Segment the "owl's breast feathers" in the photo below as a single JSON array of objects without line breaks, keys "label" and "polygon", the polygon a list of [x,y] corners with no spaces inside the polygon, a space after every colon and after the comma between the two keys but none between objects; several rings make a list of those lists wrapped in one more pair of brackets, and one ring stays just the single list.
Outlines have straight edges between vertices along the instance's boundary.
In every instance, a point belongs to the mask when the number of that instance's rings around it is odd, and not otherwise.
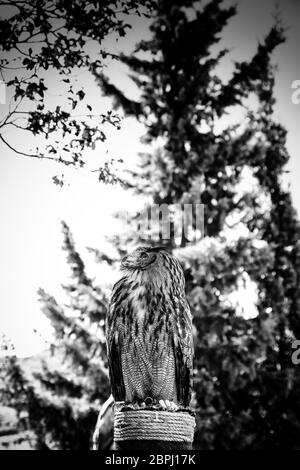
[{"label": "owl's breast feathers", "polygon": [[192,340],[192,322],[190,310],[183,291],[177,286],[158,285],[145,279],[131,279],[125,276],[114,285],[109,307],[106,330],[111,384],[113,394],[116,401],[123,401],[130,402],[138,400],[144,400],[146,397],[174,401],[188,407],[190,399],[192,374],[193,345]]}]

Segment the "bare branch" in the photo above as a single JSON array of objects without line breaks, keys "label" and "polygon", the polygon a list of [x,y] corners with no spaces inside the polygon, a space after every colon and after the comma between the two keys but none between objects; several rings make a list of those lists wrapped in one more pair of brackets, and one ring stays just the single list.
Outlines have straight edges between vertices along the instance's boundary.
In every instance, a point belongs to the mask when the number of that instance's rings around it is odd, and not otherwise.
[{"label": "bare branch", "polygon": [[45,158],[50,160],[54,160],[58,161],[58,159],[54,159],[54,158],[35,154],[31,154],[19,151],[13,147],[4,139],[3,135],[0,134],[0,138],[6,146],[19,155],[25,156],[33,158],[37,158],[41,159]]}]

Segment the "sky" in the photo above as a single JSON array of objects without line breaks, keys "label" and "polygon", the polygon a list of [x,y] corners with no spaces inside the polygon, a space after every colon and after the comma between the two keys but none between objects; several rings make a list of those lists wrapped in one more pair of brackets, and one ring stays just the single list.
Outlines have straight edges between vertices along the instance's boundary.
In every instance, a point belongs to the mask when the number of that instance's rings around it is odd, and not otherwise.
[{"label": "sky", "polygon": [[[92,257],[87,252],[86,247],[102,248],[108,245],[104,237],[116,233],[119,229],[113,217],[113,212],[125,208],[132,208],[138,203],[133,196],[119,187],[99,184],[94,175],[86,171],[67,169],[50,162],[36,160],[16,155],[0,143],[0,219],[1,223],[0,242],[0,328],[14,343],[18,356],[28,356],[45,348],[44,338],[50,338],[51,330],[49,323],[40,310],[36,292],[40,286],[59,299],[63,298],[60,285],[66,282],[68,271],[64,253],[61,249],[62,241],[60,221],[65,220],[71,228],[76,244],[86,263],[88,273],[102,283],[109,283],[112,279],[104,272],[96,272]],[[300,215],[300,159],[298,153],[300,141],[300,106],[292,103],[292,82],[300,78],[300,61],[299,57],[300,31],[298,25],[300,18],[300,2],[290,0],[272,1],[245,0],[238,2],[238,15],[230,21],[223,35],[222,44],[232,49],[219,73],[225,78],[229,76],[233,60],[242,60],[254,54],[258,40],[262,40],[272,23],[272,13],[277,2],[285,24],[290,27],[287,32],[288,41],[279,47],[273,57],[278,66],[275,89],[277,101],[275,114],[288,131],[287,147],[291,156],[284,179],[286,185],[290,187],[295,207]],[[107,128],[107,141],[95,149],[95,162],[107,157],[123,158],[125,167],[133,166],[138,160],[138,152],[143,150],[140,140],[144,128],[132,118],[122,120],[121,130]],[[149,35],[142,19],[135,19],[128,35],[117,43],[113,37],[107,39],[107,44],[112,50],[130,52],[137,41]],[[101,97],[99,89],[87,72],[80,72],[77,77],[84,85],[95,108],[102,112],[110,109],[110,99]],[[106,72],[114,83],[131,97],[137,97],[137,90],[126,75],[126,67],[111,63]],[[5,135],[20,149],[29,144],[24,137],[11,130]],[[49,103],[60,102],[55,75],[52,76],[49,87]],[[65,173],[68,184],[61,188],[53,184],[52,176]],[[6,108],[0,104],[0,119]]]}]

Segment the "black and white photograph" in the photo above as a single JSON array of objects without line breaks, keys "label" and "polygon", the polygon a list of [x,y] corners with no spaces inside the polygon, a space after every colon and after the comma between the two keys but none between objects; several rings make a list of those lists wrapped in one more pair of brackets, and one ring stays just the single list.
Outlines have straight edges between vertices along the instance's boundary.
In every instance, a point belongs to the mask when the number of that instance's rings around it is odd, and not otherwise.
[{"label": "black and white photograph", "polygon": [[106,464],[121,464],[134,468],[146,462],[138,453],[150,456],[146,464],[194,466],[198,451],[300,450],[300,1],[291,0],[0,0],[0,450],[96,451]]}]

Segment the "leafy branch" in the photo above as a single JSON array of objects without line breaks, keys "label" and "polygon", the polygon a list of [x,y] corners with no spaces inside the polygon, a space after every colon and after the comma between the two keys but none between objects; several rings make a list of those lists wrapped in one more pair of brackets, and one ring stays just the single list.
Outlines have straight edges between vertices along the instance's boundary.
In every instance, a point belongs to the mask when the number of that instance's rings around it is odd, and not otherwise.
[{"label": "leafy branch", "polygon": [[[106,138],[103,125],[108,123],[117,128],[120,128],[120,117],[112,112],[104,113],[94,113],[91,106],[87,101],[86,93],[83,87],[75,84],[74,73],[79,70],[92,71],[96,67],[101,69],[107,57],[117,59],[116,55],[105,50],[102,46],[102,42],[108,35],[113,34],[117,37],[124,37],[130,26],[127,21],[128,14],[149,15],[155,4],[153,0],[135,1],[104,0],[100,2],[92,0],[83,3],[79,0],[69,2],[65,0],[40,0],[28,1],[13,0],[9,2],[0,0],[0,49],[1,53],[0,68],[0,75],[7,88],[7,94],[11,96],[10,103],[0,124],[0,138],[3,144],[18,155],[51,160],[80,168],[85,165],[85,149],[94,150],[98,142],[104,142]],[[13,127],[16,133],[28,131],[34,136],[40,136],[45,140],[52,138],[53,142],[43,148],[37,148],[35,153],[17,149],[13,141],[9,139],[5,131],[8,126]],[[58,75],[55,84],[61,89],[66,101],[66,105],[61,101],[58,106],[51,108],[48,102],[50,79],[53,83],[52,73]],[[75,114],[80,104],[80,111],[86,109],[87,113]],[[104,165],[103,181],[107,172]]]}]

